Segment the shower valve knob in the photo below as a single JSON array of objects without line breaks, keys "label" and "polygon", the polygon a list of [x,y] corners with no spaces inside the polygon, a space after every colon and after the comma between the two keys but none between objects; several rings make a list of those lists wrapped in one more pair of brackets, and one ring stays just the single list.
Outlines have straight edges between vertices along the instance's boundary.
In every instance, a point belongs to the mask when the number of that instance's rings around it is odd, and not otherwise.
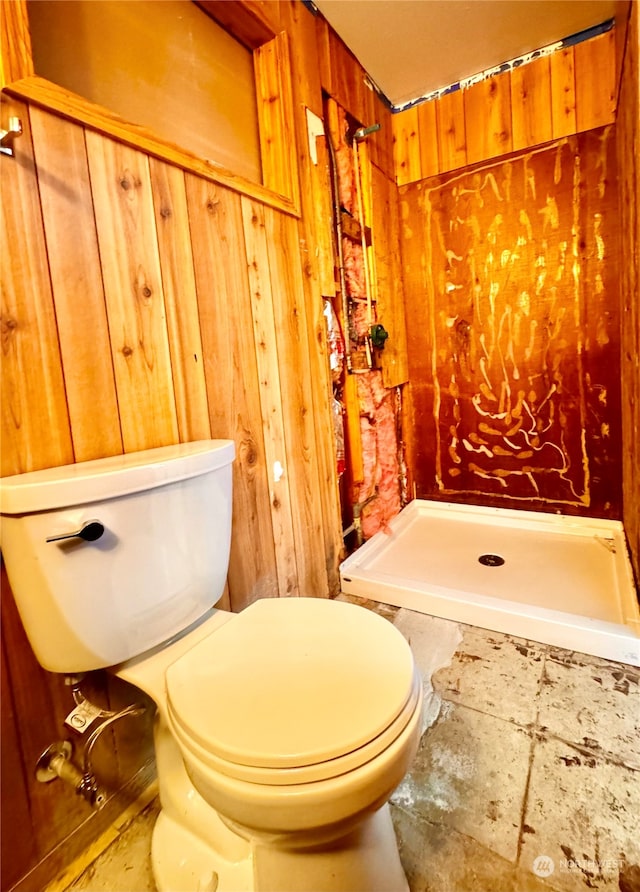
[{"label": "shower valve knob", "polygon": [[46,538],[46,542],[55,542],[72,539],[79,538],[85,541],[94,541],[100,538],[103,534],[105,530],[104,525],[97,520],[85,522],[80,529],[72,532],[55,535]]}]

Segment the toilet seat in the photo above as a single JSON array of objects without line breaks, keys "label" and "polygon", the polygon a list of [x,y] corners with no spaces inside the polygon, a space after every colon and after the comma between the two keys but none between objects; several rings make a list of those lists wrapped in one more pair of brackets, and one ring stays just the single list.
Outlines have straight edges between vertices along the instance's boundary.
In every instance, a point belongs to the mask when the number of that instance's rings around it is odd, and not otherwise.
[{"label": "toilet seat", "polygon": [[408,644],[399,631],[383,618],[352,604],[311,598],[267,599],[255,603],[189,651],[166,670],[168,717],[179,743],[202,763],[225,775],[250,782],[274,785],[306,783],[339,775],[365,764],[393,743],[419,708],[421,684]]}]

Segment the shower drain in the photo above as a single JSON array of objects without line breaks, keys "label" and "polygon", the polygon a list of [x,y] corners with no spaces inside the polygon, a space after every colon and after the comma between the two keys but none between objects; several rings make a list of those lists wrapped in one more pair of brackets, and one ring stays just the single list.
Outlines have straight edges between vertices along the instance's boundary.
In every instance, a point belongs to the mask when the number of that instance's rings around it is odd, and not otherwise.
[{"label": "shower drain", "polygon": [[490,553],[482,554],[478,559],[481,564],[491,567],[495,567],[503,565],[505,562],[504,558],[499,555]]}]

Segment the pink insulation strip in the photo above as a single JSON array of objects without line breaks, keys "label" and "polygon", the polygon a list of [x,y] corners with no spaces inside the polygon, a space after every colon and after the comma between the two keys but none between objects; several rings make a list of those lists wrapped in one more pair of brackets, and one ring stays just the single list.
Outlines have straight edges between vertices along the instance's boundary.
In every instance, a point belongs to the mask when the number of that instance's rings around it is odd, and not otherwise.
[{"label": "pink insulation strip", "polygon": [[344,269],[347,294],[353,298],[366,299],[366,290],[364,268],[364,259],[362,246],[354,242],[347,237],[343,237],[342,244],[343,251]]},{"label": "pink insulation strip", "polygon": [[396,422],[394,394],[383,386],[381,373],[377,371],[358,375],[358,393],[361,410],[361,431],[364,473],[364,479],[357,492],[358,503],[362,503],[372,496],[372,500],[363,508],[361,518],[363,535],[366,540],[380,530],[386,529],[389,521],[401,510],[401,500],[397,448]]},{"label": "pink insulation strip", "polygon": [[338,189],[341,206],[354,216],[357,204],[355,175],[353,164],[352,150],[346,141],[346,137],[348,126],[346,115],[343,109],[338,107],[339,127],[342,137],[335,149],[338,172]]}]

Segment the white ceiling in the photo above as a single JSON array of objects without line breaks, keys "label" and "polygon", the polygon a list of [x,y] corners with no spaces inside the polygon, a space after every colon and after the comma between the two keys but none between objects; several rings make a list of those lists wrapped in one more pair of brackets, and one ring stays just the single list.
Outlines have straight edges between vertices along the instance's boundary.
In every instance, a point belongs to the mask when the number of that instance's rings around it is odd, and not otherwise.
[{"label": "white ceiling", "polygon": [[537,49],[547,46],[614,17],[615,0],[312,0],[317,7],[393,105],[398,106]]}]

